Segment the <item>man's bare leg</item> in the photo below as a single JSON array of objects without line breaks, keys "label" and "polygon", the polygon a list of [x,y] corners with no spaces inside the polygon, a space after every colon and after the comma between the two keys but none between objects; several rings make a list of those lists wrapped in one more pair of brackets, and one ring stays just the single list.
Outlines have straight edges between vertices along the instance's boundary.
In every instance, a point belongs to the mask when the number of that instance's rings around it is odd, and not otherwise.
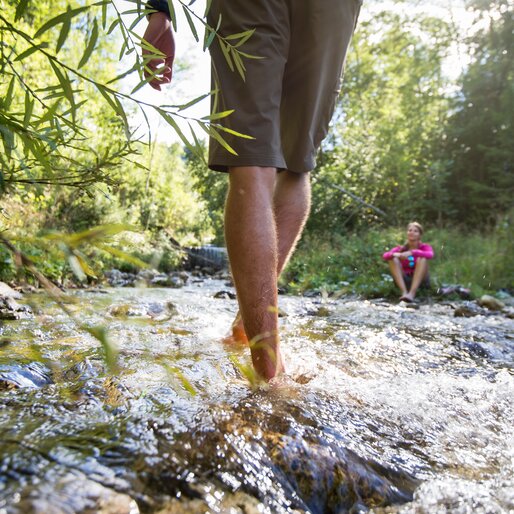
[{"label": "man's bare leg", "polygon": [[410,289],[408,293],[401,297],[407,300],[413,301],[416,295],[417,290],[425,278],[428,272],[428,261],[424,258],[419,258],[416,262],[415,270],[414,272]]},{"label": "man's bare leg", "polygon": [[276,221],[278,241],[278,266],[277,271],[278,277],[282,273],[295,249],[297,243],[301,235],[310,210],[310,173],[304,173],[300,174],[288,171],[284,171],[278,174],[275,188],[274,201],[274,212]]},{"label": "man's bare leg", "polygon": [[[273,200],[273,208],[276,224],[278,245],[277,278],[287,265],[302,232],[310,210],[310,174],[306,173],[301,174],[288,171],[283,171],[277,174]],[[248,342],[242,319],[239,312],[232,326],[232,334],[224,340],[228,343],[240,343],[244,344]]]},{"label": "man's bare leg", "polygon": [[267,381],[283,371],[283,363],[279,345],[278,332],[277,291],[277,258],[278,251],[277,234],[273,209],[273,195],[277,170],[273,168],[249,167],[232,167],[230,171],[230,184],[225,211],[225,235],[232,274],[236,289],[240,310],[246,333],[251,342],[250,346],[253,364],[257,374]]},{"label": "man's bare leg", "polygon": [[389,265],[391,274],[396,284],[401,291],[401,298],[408,294],[408,293],[403,275],[401,263],[399,257],[395,257],[389,261]]}]

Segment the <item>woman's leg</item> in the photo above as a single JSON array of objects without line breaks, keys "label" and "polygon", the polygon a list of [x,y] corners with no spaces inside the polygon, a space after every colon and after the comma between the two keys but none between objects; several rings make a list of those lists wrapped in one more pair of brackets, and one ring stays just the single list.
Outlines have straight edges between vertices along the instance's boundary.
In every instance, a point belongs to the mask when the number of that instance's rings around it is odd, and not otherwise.
[{"label": "woman's leg", "polygon": [[399,257],[395,257],[389,261],[389,265],[391,274],[396,284],[399,288],[403,297],[408,293],[403,276],[402,268]]},{"label": "woman's leg", "polygon": [[410,300],[414,300],[417,290],[421,284],[427,276],[428,272],[428,261],[424,258],[420,258],[416,260],[416,265],[411,284],[409,292],[403,298]]}]

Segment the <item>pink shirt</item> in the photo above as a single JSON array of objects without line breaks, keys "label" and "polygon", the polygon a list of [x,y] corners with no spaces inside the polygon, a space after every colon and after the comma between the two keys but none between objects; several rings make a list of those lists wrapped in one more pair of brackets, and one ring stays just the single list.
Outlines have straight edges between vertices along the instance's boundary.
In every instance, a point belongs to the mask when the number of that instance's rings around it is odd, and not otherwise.
[{"label": "pink shirt", "polygon": [[[434,252],[432,247],[428,244],[424,243],[420,243],[418,248],[410,250],[412,254],[413,260],[408,258],[400,259],[401,264],[403,272],[408,275],[413,274],[417,260],[417,259],[421,258],[430,259],[434,258]],[[402,246],[397,246],[392,249],[388,251],[383,254],[383,260],[393,260],[393,253],[399,253],[409,250]],[[410,266],[413,261],[414,265]]]}]

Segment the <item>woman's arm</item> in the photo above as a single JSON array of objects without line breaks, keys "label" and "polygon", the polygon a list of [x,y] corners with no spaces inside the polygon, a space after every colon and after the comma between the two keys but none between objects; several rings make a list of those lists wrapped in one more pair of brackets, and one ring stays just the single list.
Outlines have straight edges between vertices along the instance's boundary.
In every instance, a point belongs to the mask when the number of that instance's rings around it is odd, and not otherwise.
[{"label": "woman's arm", "polygon": [[384,253],[382,257],[383,257],[384,260],[392,260],[394,256],[393,254],[398,253],[402,251],[402,247],[401,246],[397,246],[392,249]]},{"label": "woman's arm", "polygon": [[430,259],[434,258],[434,252],[432,247],[428,244],[422,243],[418,249],[415,249],[411,251],[412,255],[417,258],[421,258]]}]

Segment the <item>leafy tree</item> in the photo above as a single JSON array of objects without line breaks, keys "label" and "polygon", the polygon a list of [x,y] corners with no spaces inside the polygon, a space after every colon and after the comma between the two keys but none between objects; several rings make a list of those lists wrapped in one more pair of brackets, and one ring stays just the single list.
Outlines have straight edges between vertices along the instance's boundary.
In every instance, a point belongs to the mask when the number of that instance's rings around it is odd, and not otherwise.
[{"label": "leafy tree", "polygon": [[[452,27],[439,18],[402,15],[383,12],[368,21],[361,23],[355,35],[345,74],[345,78],[330,136],[324,146],[318,172],[319,179],[314,191],[314,215],[309,223],[309,228],[333,231],[378,221],[393,223],[411,218],[436,219],[445,208],[447,196],[444,186],[445,176],[439,158],[446,122],[448,103],[445,92],[449,81],[442,72],[442,64],[452,40]],[[388,214],[384,217],[376,208]],[[348,194],[341,193],[341,186]]]},{"label": "leafy tree", "polygon": [[476,15],[476,23],[480,28],[469,39],[472,61],[462,77],[462,88],[453,105],[454,113],[450,120],[446,153],[450,161],[448,187],[452,192],[452,201],[455,211],[455,220],[472,226],[494,224],[513,206],[514,188],[514,61],[512,53],[514,46],[514,14],[510,0],[475,0],[469,3]]}]

